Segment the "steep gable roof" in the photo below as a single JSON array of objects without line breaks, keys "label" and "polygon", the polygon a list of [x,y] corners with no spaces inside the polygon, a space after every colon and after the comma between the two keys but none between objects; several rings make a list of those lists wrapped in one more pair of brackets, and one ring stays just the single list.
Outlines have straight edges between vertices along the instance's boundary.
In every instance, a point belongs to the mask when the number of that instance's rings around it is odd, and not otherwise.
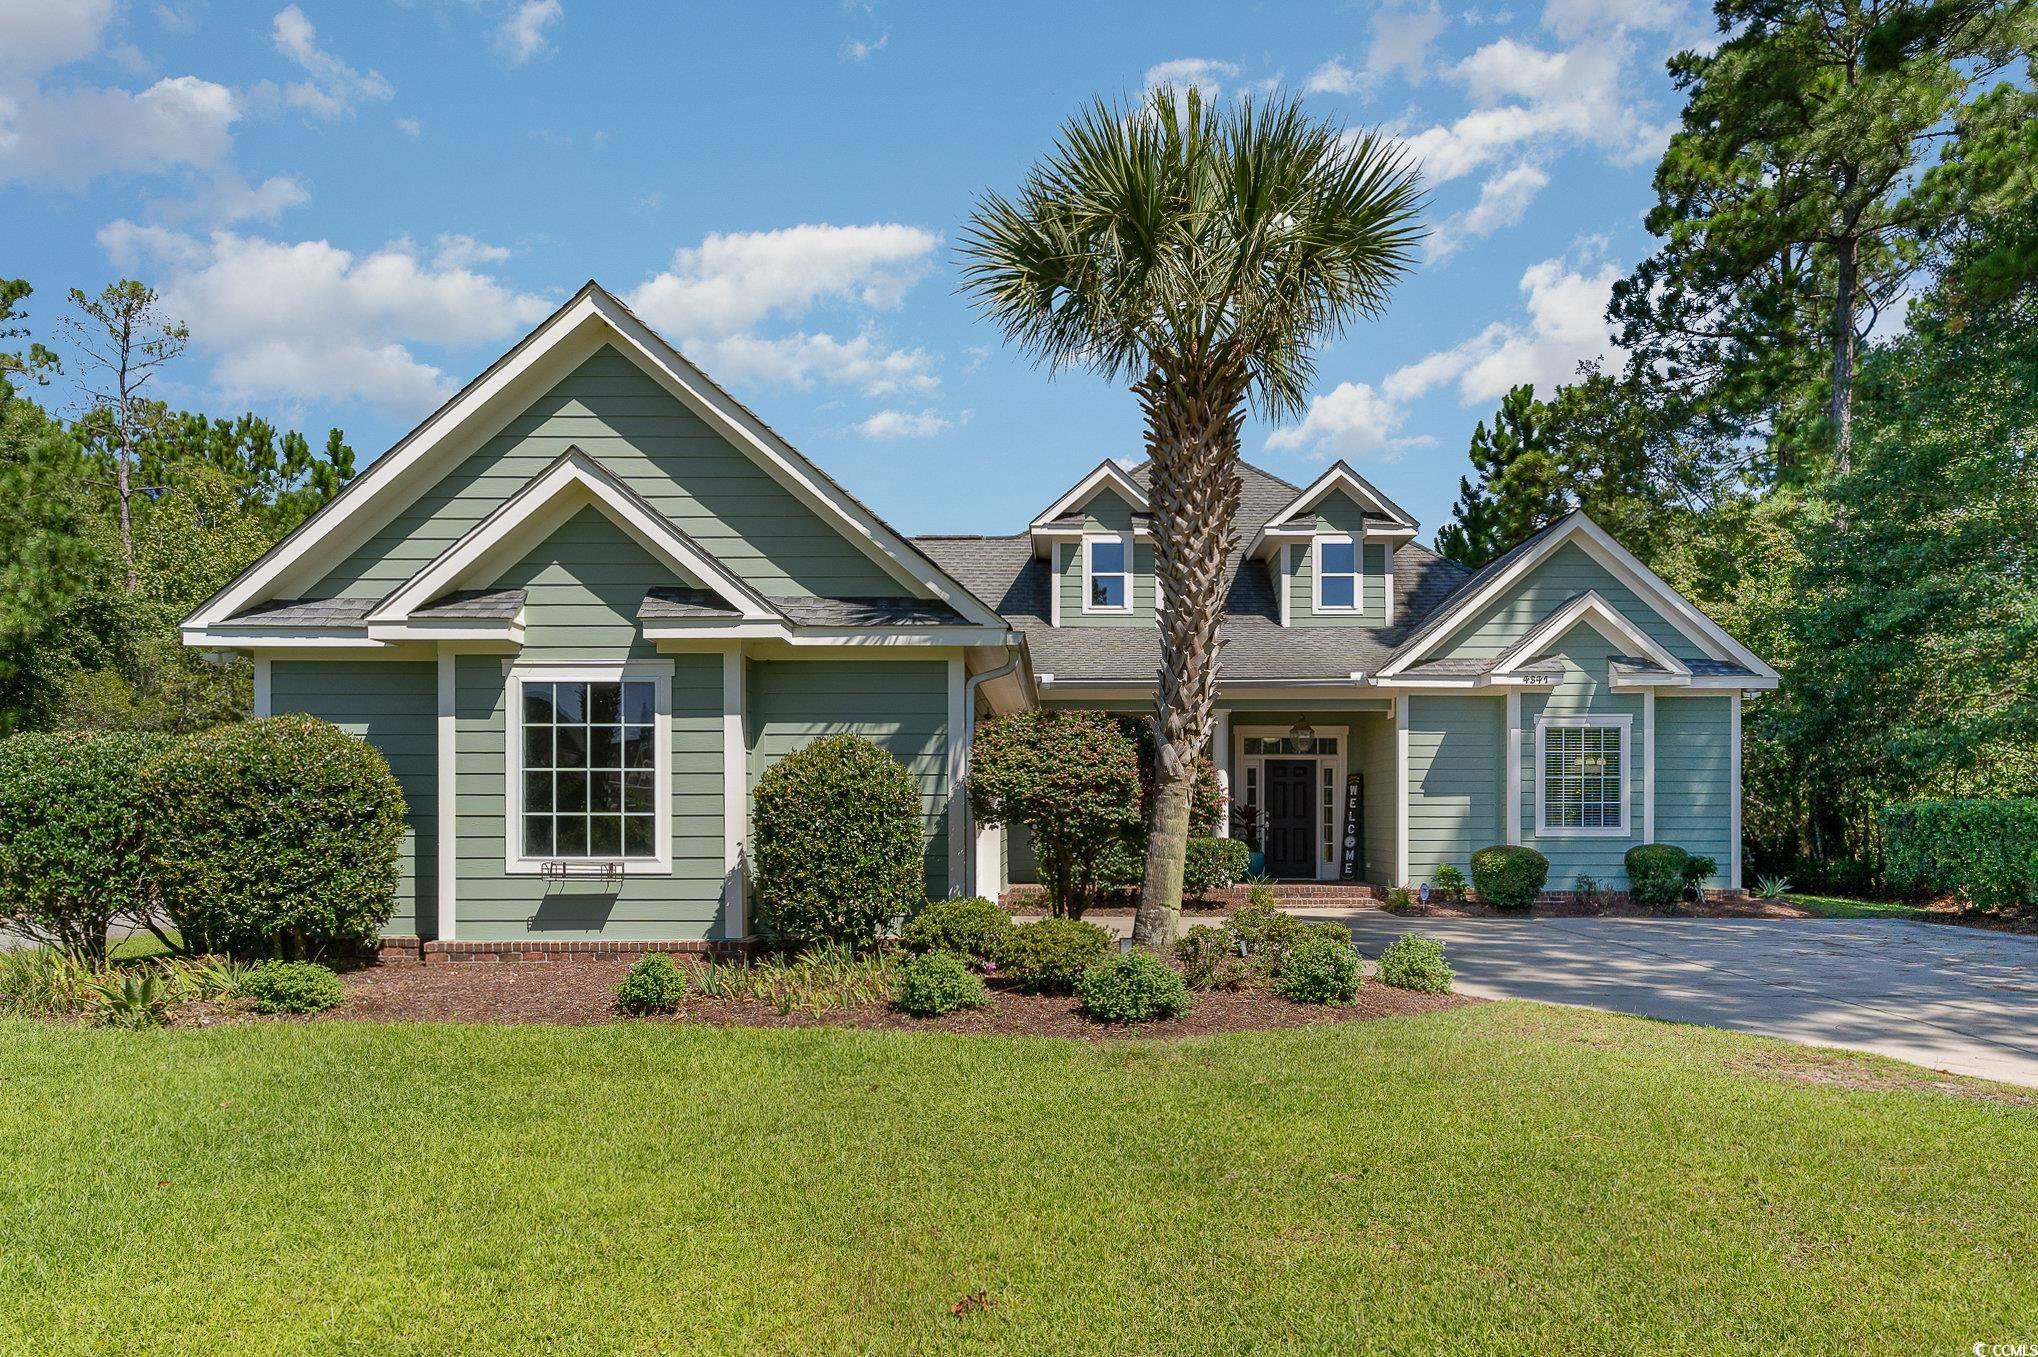
[{"label": "steep gable roof", "polygon": [[193,612],[184,625],[188,634],[203,634],[206,628],[269,598],[303,592],[340,550],[356,545],[444,474],[457,455],[500,429],[535,398],[559,369],[607,344],[614,346],[913,595],[944,602],[974,624],[1001,625],[994,613],[822,471],[641,321],[616,297],[592,281],[370,466],[326,506]]}]

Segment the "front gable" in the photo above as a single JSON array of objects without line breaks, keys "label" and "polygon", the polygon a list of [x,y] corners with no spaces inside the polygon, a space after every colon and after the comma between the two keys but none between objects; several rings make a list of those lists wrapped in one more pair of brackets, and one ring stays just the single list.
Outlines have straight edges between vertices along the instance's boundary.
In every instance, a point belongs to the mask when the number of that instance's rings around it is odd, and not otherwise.
[{"label": "front gable", "polygon": [[1493,659],[1505,654],[1575,597],[1594,592],[1670,654],[1683,661],[1711,659],[1711,655],[1575,543],[1565,543],[1491,603],[1455,627],[1436,656],[1448,659]]},{"label": "front gable", "polygon": [[492,583],[500,589],[522,589],[525,598],[522,654],[529,659],[557,655],[581,659],[636,658],[655,654],[655,646],[643,637],[638,615],[650,590],[683,587],[681,580],[620,526],[592,505],[580,509],[530,550],[495,575]]}]

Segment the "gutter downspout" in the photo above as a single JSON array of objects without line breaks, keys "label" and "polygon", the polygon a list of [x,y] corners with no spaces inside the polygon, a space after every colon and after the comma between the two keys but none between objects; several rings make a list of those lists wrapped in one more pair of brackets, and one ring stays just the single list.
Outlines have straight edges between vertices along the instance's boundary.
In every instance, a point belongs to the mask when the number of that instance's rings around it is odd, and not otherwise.
[{"label": "gutter downspout", "polygon": [[[1024,650],[1015,646],[1011,658],[1001,666],[970,677],[966,680],[964,696],[964,733],[963,756],[960,762],[965,783],[969,772],[976,718],[975,699],[980,688],[985,683],[1014,673],[1024,660]],[[976,824],[965,800],[965,825],[968,836],[965,857],[965,885],[972,896],[980,894],[977,877]],[[951,788],[951,795],[962,795],[961,788]]]}]

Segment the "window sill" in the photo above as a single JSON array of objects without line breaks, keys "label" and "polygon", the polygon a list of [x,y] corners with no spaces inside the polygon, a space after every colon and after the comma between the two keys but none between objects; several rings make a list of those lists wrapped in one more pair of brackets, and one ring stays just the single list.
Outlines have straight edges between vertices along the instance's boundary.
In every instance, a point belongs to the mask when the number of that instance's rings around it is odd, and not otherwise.
[{"label": "window sill", "polygon": [[1603,828],[1587,827],[1538,827],[1535,831],[1537,838],[1621,838],[1632,837],[1632,831],[1624,827]]},{"label": "window sill", "polygon": [[[558,876],[568,880],[599,880],[610,874],[605,870],[606,864],[615,863],[620,877],[671,876],[673,869],[670,859],[597,859],[575,860],[520,858],[505,861],[506,875],[535,877]],[[564,861],[563,869],[554,865]]]}]

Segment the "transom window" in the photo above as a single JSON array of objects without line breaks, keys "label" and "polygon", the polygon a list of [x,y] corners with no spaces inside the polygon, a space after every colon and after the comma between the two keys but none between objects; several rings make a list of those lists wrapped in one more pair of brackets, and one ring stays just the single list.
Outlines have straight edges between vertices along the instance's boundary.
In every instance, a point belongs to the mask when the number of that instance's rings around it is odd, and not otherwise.
[{"label": "transom window", "polygon": [[670,816],[667,697],[669,677],[632,666],[589,666],[585,676],[568,667],[513,674],[508,695],[516,723],[510,749],[508,816],[509,859],[512,871],[547,871],[546,864],[622,861],[661,869],[669,863]]},{"label": "transom window", "polygon": [[1305,755],[1336,756],[1339,748],[1339,736],[1316,736],[1310,739],[1305,748],[1303,742],[1293,737],[1256,737],[1248,736],[1243,738],[1243,754],[1248,755],[1300,756]]},{"label": "transom window", "polygon": [[1114,536],[1085,539],[1085,611],[1130,611],[1130,551],[1126,538]]},{"label": "transom window", "polygon": [[1321,537],[1316,539],[1316,604],[1319,609],[1327,611],[1357,611],[1360,599],[1360,581],[1357,544],[1351,537]]},{"label": "transom window", "polygon": [[1539,721],[1538,790],[1540,832],[1551,834],[1624,834],[1628,789],[1626,749],[1629,721],[1581,718]]}]

